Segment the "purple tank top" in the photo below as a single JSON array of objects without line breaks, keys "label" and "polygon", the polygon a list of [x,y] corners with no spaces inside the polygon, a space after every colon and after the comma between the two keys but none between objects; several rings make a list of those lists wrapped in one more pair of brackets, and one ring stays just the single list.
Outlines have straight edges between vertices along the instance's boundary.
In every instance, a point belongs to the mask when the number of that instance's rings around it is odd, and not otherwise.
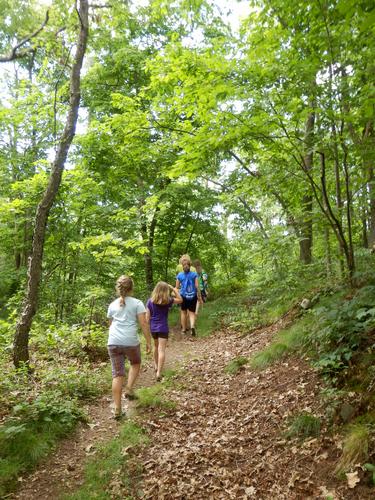
[{"label": "purple tank top", "polygon": [[150,312],[150,331],[154,333],[169,333],[168,320],[168,314],[174,302],[172,297],[170,303],[166,305],[160,305],[154,304],[149,298],[146,305]]}]

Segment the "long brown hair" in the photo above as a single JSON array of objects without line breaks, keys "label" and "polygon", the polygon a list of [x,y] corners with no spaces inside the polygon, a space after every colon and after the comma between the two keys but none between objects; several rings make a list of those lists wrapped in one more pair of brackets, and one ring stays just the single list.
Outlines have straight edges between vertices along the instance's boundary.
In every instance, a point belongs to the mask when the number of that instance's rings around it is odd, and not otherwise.
[{"label": "long brown hair", "polygon": [[152,303],[159,305],[168,305],[171,299],[170,294],[170,288],[168,284],[165,282],[161,281],[156,284],[156,285],[151,295],[151,299]]},{"label": "long brown hair", "polygon": [[116,290],[118,294],[120,297],[120,305],[123,306],[125,305],[125,297],[129,295],[133,290],[134,284],[133,280],[130,277],[123,275],[118,278],[118,279],[116,283]]}]

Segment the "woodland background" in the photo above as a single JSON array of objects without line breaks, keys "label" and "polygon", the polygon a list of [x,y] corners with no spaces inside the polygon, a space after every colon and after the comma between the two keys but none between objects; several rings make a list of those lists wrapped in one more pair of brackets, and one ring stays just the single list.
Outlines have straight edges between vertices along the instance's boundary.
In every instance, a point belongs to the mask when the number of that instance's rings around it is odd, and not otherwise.
[{"label": "woodland background", "polygon": [[[59,167],[62,180],[46,218],[37,301],[30,329],[24,330],[20,353],[16,329],[28,303],[24,301],[39,205],[47,188],[71,104],[70,76],[74,67],[78,33],[84,24],[73,2],[55,1],[51,5],[31,0],[0,1],[0,291],[1,411],[4,427],[0,436],[4,443],[21,436],[26,427],[18,427],[23,418],[36,430],[35,415],[48,415],[61,423],[51,408],[58,407],[68,426],[61,424],[61,434],[81,416],[76,402],[78,384],[84,397],[94,397],[103,387],[100,368],[92,374],[87,352],[105,346],[106,308],[114,296],[115,279],[126,272],[135,278],[135,295],[145,301],[158,279],[174,283],[178,259],[183,252],[201,260],[210,280],[211,301],[227,297],[232,306],[225,319],[234,328],[248,330],[277,318],[305,296],[314,305],[323,297],[335,298],[317,312],[321,327],[313,331],[317,318],[311,320],[302,344],[315,353],[317,364],[335,387],[342,384],[359,353],[372,356],[371,334],[375,325],[375,281],[373,247],[375,243],[374,116],[375,45],[374,40],[375,10],[371,0],[252,1],[238,29],[228,21],[228,6],[204,0],[151,1],[145,4],[114,0],[90,4],[87,19],[89,35],[79,82],[81,96],[77,130],[67,158]],[[8,485],[20,469],[14,469],[3,481]],[[370,370],[367,386],[371,387],[374,375]],[[224,299],[214,317],[226,307]],[[34,372],[34,382],[30,383],[29,368]]]}]

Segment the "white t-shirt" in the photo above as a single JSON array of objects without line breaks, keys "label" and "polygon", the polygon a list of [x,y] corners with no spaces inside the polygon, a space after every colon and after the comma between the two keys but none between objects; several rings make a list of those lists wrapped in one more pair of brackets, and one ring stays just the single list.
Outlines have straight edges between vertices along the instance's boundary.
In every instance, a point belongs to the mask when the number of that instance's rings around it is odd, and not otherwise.
[{"label": "white t-shirt", "polygon": [[107,315],[108,318],[113,319],[109,329],[108,345],[135,346],[139,345],[140,341],[137,332],[137,315],[146,312],[144,304],[139,300],[130,296],[125,298],[125,305],[121,306],[120,303],[120,298],[116,299],[109,305]]}]

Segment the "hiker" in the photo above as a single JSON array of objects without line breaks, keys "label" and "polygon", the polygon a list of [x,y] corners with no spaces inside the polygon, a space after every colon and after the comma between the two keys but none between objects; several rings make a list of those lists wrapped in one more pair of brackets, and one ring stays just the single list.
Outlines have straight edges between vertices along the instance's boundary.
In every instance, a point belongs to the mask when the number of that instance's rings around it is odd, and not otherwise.
[{"label": "hiker", "polygon": [[160,381],[162,377],[162,371],[165,360],[165,352],[169,334],[168,317],[169,312],[173,304],[181,304],[183,300],[177,288],[174,288],[166,282],[160,281],[156,285],[151,295],[146,304],[146,318],[150,325],[151,334],[154,341],[154,366],[157,381]]},{"label": "hiker", "polygon": [[125,357],[130,363],[127,384],[125,390],[125,397],[129,399],[135,399],[135,395],[133,391],[133,386],[140,372],[141,359],[140,342],[137,332],[137,324],[138,322],[146,338],[146,352],[151,354],[151,338],[146,317],[146,310],[142,302],[136,298],[132,297],[134,285],[133,280],[127,276],[120,276],[116,283],[116,289],[119,297],[109,305],[107,316],[110,320],[110,324],[108,342],[108,350],[112,366],[112,390],[115,409],[114,414],[115,419],[119,420],[122,416],[121,398],[123,385],[125,376]]},{"label": "hiker", "polygon": [[[207,300],[208,282],[208,277],[207,273],[203,270],[202,265],[199,259],[195,259],[193,263],[195,267],[198,278],[199,287],[201,292],[202,301],[204,304]],[[198,315],[200,303],[197,300],[196,312],[195,310],[197,316]]]},{"label": "hiker", "polygon": [[191,262],[189,256],[185,255],[180,258],[183,269],[183,271],[179,272],[176,279],[176,288],[181,290],[180,291],[183,301],[181,305],[181,317],[182,335],[186,334],[187,322],[188,317],[189,317],[192,336],[196,336],[195,324],[196,316],[196,309],[197,301],[202,302],[201,294],[198,282],[198,277],[197,273],[190,270]]},{"label": "hiker", "polygon": [[[185,254],[181,256],[179,260],[179,264],[176,266],[176,270],[177,274],[183,271],[182,261],[183,259],[187,259],[191,261],[190,256],[187,254]],[[194,272],[196,271],[195,267],[191,265],[190,270]]]}]

